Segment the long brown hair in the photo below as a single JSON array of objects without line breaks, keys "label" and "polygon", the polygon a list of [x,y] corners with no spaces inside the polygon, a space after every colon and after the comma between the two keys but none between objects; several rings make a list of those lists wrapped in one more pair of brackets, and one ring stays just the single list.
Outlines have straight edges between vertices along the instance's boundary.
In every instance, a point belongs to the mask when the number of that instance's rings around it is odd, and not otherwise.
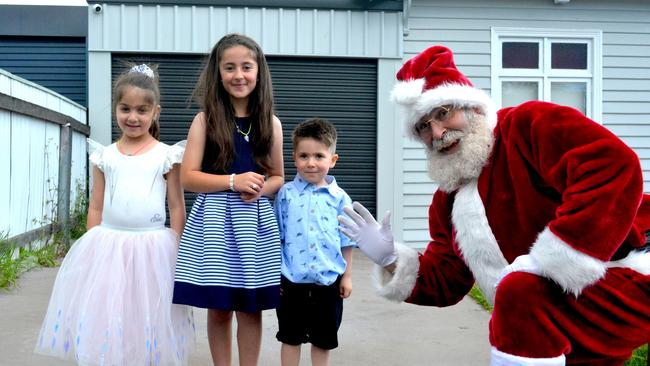
[{"label": "long brown hair", "polygon": [[[160,91],[158,83],[157,65],[146,65],[153,73],[153,77],[135,69],[136,63],[123,63],[128,69],[119,75],[114,84],[112,95],[112,113],[115,113],[117,105],[122,98],[127,87],[136,87],[150,92],[147,102],[152,104],[154,107],[160,104]],[[159,140],[160,134],[159,115],[153,120],[148,132],[156,139]]]},{"label": "long brown hair", "polygon": [[228,94],[221,82],[222,78],[219,69],[219,63],[225,51],[232,47],[241,45],[249,49],[254,54],[258,67],[258,80],[255,88],[248,97],[248,115],[250,122],[253,126],[251,130],[251,144],[256,164],[266,173],[270,167],[270,153],[273,140],[273,125],[272,121],[274,105],[271,77],[267,63],[261,47],[252,39],[246,36],[234,33],[223,36],[213,48],[208,57],[193,94],[204,112],[206,119],[206,147],[204,153],[204,161],[208,155],[214,163],[212,167],[217,171],[226,171],[232,163],[235,155],[233,138],[235,119],[235,113]]}]

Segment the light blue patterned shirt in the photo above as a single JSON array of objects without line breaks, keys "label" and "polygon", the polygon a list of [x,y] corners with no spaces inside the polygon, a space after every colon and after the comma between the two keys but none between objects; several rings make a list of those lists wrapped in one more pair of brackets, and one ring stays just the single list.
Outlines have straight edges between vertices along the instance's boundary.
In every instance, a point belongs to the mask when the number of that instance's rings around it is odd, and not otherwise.
[{"label": "light blue patterned shirt", "polygon": [[298,173],[293,181],[285,184],[279,191],[275,200],[275,207],[282,245],[282,273],[286,278],[295,283],[313,283],[321,285],[330,285],[335,282],[338,276],[344,273],[347,265],[342,253],[342,248],[356,245],[349,238],[339,231],[338,226],[337,215],[343,214],[343,206],[352,204],[350,198],[345,191],[338,186],[334,177],[328,175],[326,178],[327,186],[317,187],[303,179]]}]

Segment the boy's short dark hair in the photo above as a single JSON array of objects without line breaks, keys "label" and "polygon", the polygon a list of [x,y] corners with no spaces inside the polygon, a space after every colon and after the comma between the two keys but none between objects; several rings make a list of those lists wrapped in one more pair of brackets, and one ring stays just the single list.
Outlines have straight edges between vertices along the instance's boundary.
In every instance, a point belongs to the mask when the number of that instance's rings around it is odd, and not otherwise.
[{"label": "boy's short dark hair", "polygon": [[336,149],[337,135],[336,127],[325,119],[316,117],[305,120],[294,129],[292,136],[293,146],[294,150],[295,150],[299,141],[305,138],[311,138],[324,144],[334,153]]}]

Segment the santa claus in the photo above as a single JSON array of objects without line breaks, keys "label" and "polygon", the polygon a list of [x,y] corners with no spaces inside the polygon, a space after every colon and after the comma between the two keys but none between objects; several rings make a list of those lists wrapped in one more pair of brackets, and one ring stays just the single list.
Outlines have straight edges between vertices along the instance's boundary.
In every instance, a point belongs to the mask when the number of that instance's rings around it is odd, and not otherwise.
[{"label": "santa claus", "polygon": [[380,294],[390,299],[424,305],[449,306],[459,302],[476,283],[494,306],[490,325],[491,365],[618,365],[624,362],[635,348],[650,341],[650,255],[645,236],[650,227],[650,198],[643,194],[642,171],[636,154],[614,135],[573,108],[537,101],[497,111],[491,98],[473,85],[456,67],[450,49],[435,45],[406,62],[397,74],[398,83],[393,92],[393,99],[407,108],[407,130],[426,147],[429,175],[439,187],[429,209],[430,242],[423,254],[393,241],[387,216],[380,225],[361,204],[356,203],[345,211],[350,217],[339,217],[342,231],[358,243],[361,250],[380,266]]}]

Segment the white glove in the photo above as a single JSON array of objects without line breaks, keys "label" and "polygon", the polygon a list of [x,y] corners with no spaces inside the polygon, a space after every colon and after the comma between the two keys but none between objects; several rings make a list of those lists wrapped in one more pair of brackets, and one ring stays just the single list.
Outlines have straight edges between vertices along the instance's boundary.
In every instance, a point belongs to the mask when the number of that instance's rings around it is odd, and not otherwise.
[{"label": "white glove", "polygon": [[352,207],[348,206],[344,207],[344,211],[349,217],[338,215],[338,221],[342,226],[339,227],[342,233],[347,236],[356,243],[363,253],[376,263],[384,267],[395,262],[397,258],[397,255],[390,226],[390,212],[386,214],[380,226],[368,210],[358,202],[354,202]]},{"label": "white glove", "polygon": [[498,284],[509,274],[513,272],[525,272],[537,275],[542,277],[542,272],[537,262],[534,258],[527,254],[517,257],[513,262],[502,269],[494,285],[494,288],[497,288]]}]

